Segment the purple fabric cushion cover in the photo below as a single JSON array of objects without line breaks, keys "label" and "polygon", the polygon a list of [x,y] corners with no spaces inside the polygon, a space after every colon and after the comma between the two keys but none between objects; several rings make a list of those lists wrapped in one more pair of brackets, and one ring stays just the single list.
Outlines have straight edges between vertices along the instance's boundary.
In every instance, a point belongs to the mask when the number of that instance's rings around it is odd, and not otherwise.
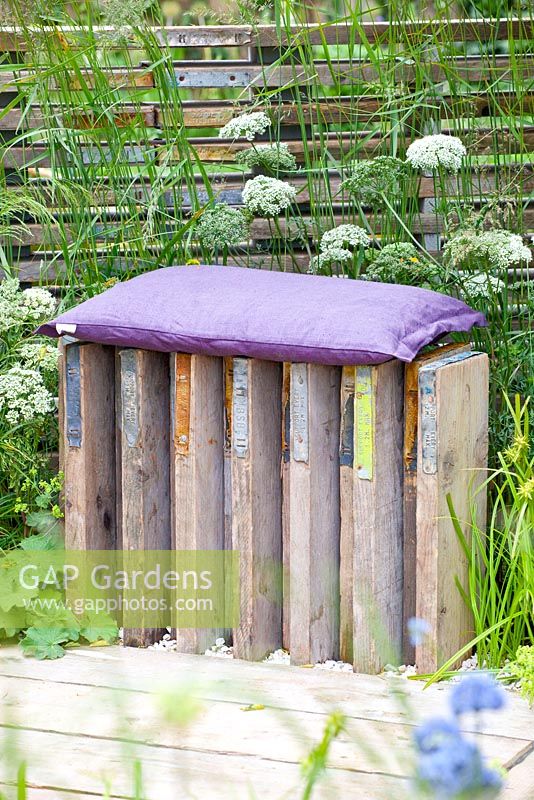
[{"label": "purple fabric cushion cover", "polygon": [[92,342],[169,352],[182,352],[220,356],[247,356],[278,361],[303,361],[336,365],[380,363],[393,357],[410,362],[422,347],[453,331],[469,331],[474,325],[485,326],[484,316],[456,299],[431,291],[405,286],[231,267],[203,266],[171,267],[149,272],[114,287],[68,311],[38,329],[40,333],[57,336],[56,323],[75,325],[74,337]]}]

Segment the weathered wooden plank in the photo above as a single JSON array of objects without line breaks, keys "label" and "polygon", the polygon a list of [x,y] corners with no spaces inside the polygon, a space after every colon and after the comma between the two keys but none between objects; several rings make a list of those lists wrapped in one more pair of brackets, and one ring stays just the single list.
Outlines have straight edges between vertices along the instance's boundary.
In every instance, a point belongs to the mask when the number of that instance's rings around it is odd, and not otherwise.
[{"label": "weathered wooden plank", "polygon": [[530,750],[521,761],[512,767],[506,778],[504,789],[501,796],[503,800],[531,800],[534,795],[534,783],[533,779],[534,771],[534,745],[531,745]]},{"label": "weathered wooden plank", "polygon": [[449,344],[419,355],[415,360],[405,366],[404,389],[404,447],[403,462],[404,466],[403,539],[404,574],[403,587],[403,658],[406,664],[415,664],[415,649],[410,642],[407,633],[407,622],[416,616],[416,565],[417,551],[416,546],[417,472],[417,436],[419,421],[419,372],[422,366],[455,353],[465,352],[471,349],[470,344]]},{"label": "weathered wooden plank", "polygon": [[[148,744],[161,748],[168,757],[174,754],[178,763],[187,751],[201,750],[208,760],[210,752],[224,751],[228,757],[244,755],[254,758],[298,763],[312,742],[320,741],[330,708],[324,706],[313,713],[307,713],[294,703],[290,709],[273,709],[269,688],[265,686],[270,705],[263,714],[256,714],[244,720],[242,706],[235,697],[225,701],[214,697],[207,687],[201,694],[207,695],[208,704],[202,703],[202,713],[184,729],[179,727],[172,728],[161,719],[153,693],[128,693],[132,702],[128,710],[128,738],[131,744]],[[5,704],[12,707],[22,728],[39,729],[68,736],[92,736],[113,740],[120,736],[112,697],[106,688],[81,685],[76,686],[45,682],[47,696],[43,697],[43,682],[22,679],[17,687],[16,679],[4,678],[1,683]],[[380,703],[389,713],[381,720],[357,719],[365,706],[361,698],[347,721],[346,736],[339,736],[329,755],[329,768],[352,771],[354,781],[353,764],[357,758],[359,772],[368,775],[378,771],[409,777],[413,763],[406,756],[413,730],[413,718],[400,724],[394,713],[396,698],[391,696],[388,704]],[[509,737],[476,735],[475,739],[486,757],[508,763],[517,757],[530,745],[528,740]],[[37,706],[33,719],[20,718],[20,713],[31,707],[30,702]],[[346,702],[341,686],[336,685],[337,695]],[[379,751],[380,765],[370,754]],[[192,691],[197,701],[198,686],[194,685]],[[215,667],[212,672],[218,685],[219,679]],[[383,747],[384,738],[388,741],[388,748]],[[299,679],[293,674],[293,685]],[[301,676],[300,681],[305,683],[308,679]],[[349,676],[344,676],[346,688]],[[276,792],[276,799],[284,796]],[[189,670],[196,671],[193,663]]]},{"label": "weathered wooden plank", "polygon": [[[51,108],[51,119],[55,114],[62,118],[63,124],[67,127],[83,130],[93,130],[104,129],[111,124],[121,128],[141,124],[151,127],[157,127],[157,110],[154,104],[145,104],[141,103],[137,106],[125,104],[113,112],[108,112],[97,117],[91,117],[86,114],[73,111],[67,114],[63,107]],[[49,119],[39,106],[34,106],[23,116],[23,112],[18,107],[4,113],[0,108],[0,130],[18,130],[20,125],[25,129],[45,129],[51,124]]]},{"label": "weathered wooden plank", "polygon": [[[391,139],[386,135],[374,134],[372,130],[352,133],[326,133],[315,141],[287,140],[287,145],[299,164],[304,163],[305,154],[315,154],[318,159],[327,151],[335,159],[350,153],[356,158],[370,157],[391,152]],[[532,153],[534,149],[534,127],[526,125],[521,128],[521,137],[505,127],[499,130],[477,127],[476,140],[469,142],[469,153],[476,155],[491,155],[496,147],[507,154]],[[202,162],[233,163],[238,152],[249,149],[251,144],[243,141],[230,142],[208,137],[192,137],[188,139]],[[45,144],[37,142],[23,147],[11,146],[3,154],[3,165],[9,169],[32,165],[36,168],[46,169],[51,167],[50,151]],[[161,141],[147,147],[136,145],[125,145],[121,157],[126,163],[141,165],[156,158],[173,163],[183,160],[183,152]],[[80,158],[84,164],[91,165],[106,164],[116,156],[103,141],[100,146],[80,145]],[[420,196],[433,196],[434,186],[430,179],[424,177],[421,182]],[[442,125],[442,132],[462,136],[462,132]],[[483,172],[489,181],[492,174],[492,165],[488,165]],[[506,172],[507,165],[497,165],[496,170]],[[407,147],[413,140],[407,136],[403,141]],[[520,165],[510,165],[508,169],[512,171]],[[492,191],[491,183],[485,191]],[[522,166],[527,167],[528,158]]]},{"label": "weathered wooden plank", "polygon": [[[205,356],[173,353],[171,357],[171,394],[172,424],[171,467],[172,502],[171,508],[172,546],[175,550],[207,551],[224,549],[224,484],[223,461],[224,442],[223,397],[223,372],[221,359]],[[181,652],[202,653],[223,633],[220,629],[182,628],[176,630],[177,649]]]},{"label": "weathered wooden plank", "polygon": [[84,550],[89,549],[114,549],[117,544],[115,466],[115,430],[114,407],[115,377],[113,348],[96,344],[71,343],[64,346],[62,388],[63,407],[59,415],[63,423],[63,442],[61,449],[65,473],[64,493],[65,503],[65,538],[67,548]]},{"label": "weathered wooden plank", "polygon": [[290,423],[291,419],[290,406],[290,391],[291,367],[290,363],[283,363],[282,395],[282,446],[281,469],[282,495],[282,549],[283,571],[283,612],[282,616],[283,628],[282,644],[284,649],[290,652],[290,515]]},{"label": "weathered wooden plank", "polygon": [[339,455],[340,475],[340,649],[340,658],[346,663],[353,663],[353,627],[354,583],[354,539],[353,494],[354,438],[354,411],[355,367],[346,366],[342,368],[340,400],[340,410],[341,414]]},{"label": "weathered wooden plank", "polygon": [[[255,240],[268,240],[282,237],[286,239],[294,238],[301,241],[303,230],[307,232],[312,241],[319,237],[315,220],[304,213],[297,219],[279,219],[279,230],[267,219],[255,219],[250,226],[250,239]],[[20,246],[29,246],[47,251],[61,248],[57,246],[75,241],[79,235],[79,228],[70,230],[68,222],[63,227],[53,224],[49,225],[29,224],[20,233]],[[415,234],[430,234],[444,231],[445,227],[444,220],[433,213],[426,213],[413,220],[411,224],[411,231]],[[91,234],[95,242],[109,241],[111,231],[115,230],[120,231],[123,224],[119,219],[93,226]],[[534,208],[526,208],[522,213],[524,229],[531,232],[534,228]],[[366,217],[369,227],[377,234],[381,233],[383,225],[380,217],[367,213]],[[342,224],[346,219],[340,214],[333,214],[332,225]],[[169,225],[169,237],[175,233],[175,226]],[[5,237],[0,237],[0,243],[7,244]],[[247,260],[243,256],[242,263]]]},{"label": "weathered wooden plank", "polygon": [[[123,349],[119,351],[121,368],[121,424],[122,496],[122,537],[124,550],[167,550],[171,546],[169,433],[170,429],[169,396],[169,355],[151,351],[128,349]],[[125,617],[124,644],[131,646],[146,646],[159,637],[161,631],[138,625],[133,628]]]},{"label": "weathered wooden plank", "polygon": [[[462,191],[473,194],[473,202],[480,201],[489,194],[497,191],[504,196],[512,184],[514,196],[520,190],[524,195],[527,203],[527,196],[534,191],[534,165],[530,163],[508,164],[499,166],[481,165],[462,178]],[[336,209],[350,201],[350,196],[343,187],[343,180],[331,171],[310,171],[308,178],[293,173],[287,178],[298,191],[297,204],[307,206],[312,198],[315,206],[320,205],[320,196],[331,196],[335,198],[331,204]],[[139,214],[143,215],[143,205],[147,207],[154,190],[144,178],[122,187],[109,187],[103,182],[93,202],[98,203],[101,215],[118,216],[124,207],[129,213],[132,203],[139,204]],[[245,181],[251,174],[236,175],[234,171],[213,176],[211,189],[218,201],[234,205],[242,205],[242,192]],[[196,205],[210,203],[210,196],[199,177],[195,190],[177,187],[162,194],[161,201],[168,209],[175,209],[177,205],[185,211],[190,209],[193,201]],[[58,203],[53,194],[49,179],[46,175],[41,182],[34,181],[33,186],[37,188],[49,207],[61,214],[68,206]],[[422,200],[435,198],[436,186],[431,177],[422,177],[419,186],[419,196]],[[444,178],[442,190],[454,198],[458,192],[458,181],[456,177]],[[426,209],[426,214],[433,213],[434,206],[430,204]],[[38,169],[33,168],[38,178]],[[155,152],[151,160],[155,160]]]},{"label": "weathered wooden plank", "polygon": [[396,23],[375,20],[354,25],[343,23],[310,23],[308,27],[293,26],[279,34],[274,25],[257,26],[257,44],[265,46],[275,46],[280,40],[282,44],[297,46],[303,39],[315,44],[364,44],[369,41],[386,43],[390,41],[401,43],[417,41],[427,36],[436,37],[442,36],[459,42],[514,38],[532,38],[533,24],[531,19],[503,19],[438,19],[407,21]]},{"label": "weathered wooden plank", "polygon": [[386,663],[399,656],[402,639],[402,587],[403,573],[402,550],[402,500],[403,388],[404,364],[394,360],[375,367],[357,367],[355,373],[354,406],[353,508],[342,509],[342,516],[352,511],[353,527],[353,661],[355,670],[363,672],[379,672]]},{"label": "weathered wooden plank", "polygon": [[478,524],[485,525],[486,493],[481,491],[470,501],[471,492],[481,485],[486,476],[488,423],[488,357],[484,354],[462,353],[422,367],[419,372],[419,420],[417,463],[417,540],[416,611],[418,617],[426,620],[432,627],[432,633],[416,651],[416,663],[422,672],[432,672],[471,638],[472,618],[455,584],[456,577],[465,589],[467,582],[467,562],[452,526],[446,500],[448,493],[452,498],[456,513],[468,539],[471,521],[470,502],[476,503]]},{"label": "weathered wooden plank", "polygon": [[[362,96],[354,98],[331,96],[300,106],[292,102],[283,101],[271,108],[258,107],[254,110],[269,112],[282,127],[313,124],[345,125],[357,122],[370,121],[379,122],[392,113],[391,100],[369,96]],[[441,97],[432,101],[440,118],[453,119],[466,114],[471,117],[498,117],[515,114],[529,115],[534,111],[534,94],[524,94],[520,96],[514,92],[498,92],[491,94],[476,91],[462,95],[448,95],[445,90]],[[78,129],[103,130],[111,124],[122,127],[143,123],[148,127],[164,128],[164,118],[160,104],[154,103],[124,106],[111,116],[107,115],[92,118],[76,111],[66,116],[63,108],[56,108],[56,114],[63,117],[66,125]],[[250,108],[250,104],[245,102],[213,101],[209,102],[184,101],[182,105],[182,115],[184,126],[194,128],[219,128],[236,116]],[[34,106],[24,117],[24,127],[31,129],[47,128],[48,120],[38,106]],[[17,130],[22,121],[22,111],[15,108],[0,115],[0,130]],[[407,114],[413,108],[414,98],[412,92],[403,97],[399,97],[395,109],[396,114],[402,113]]]},{"label": "weathered wooden plank", "polygon": [[282,645],[282,550],[280,461],[281,457],[281,364],[253,359],[235,358],[233,364],[232,437],[232,521],[233,549],[240,552],[240,624],[234,631],[234,652],[237,657],[256,661]]},{"label": "weathered wooden plank", "polygon": [[[426,688],[422,681],[404,681],[401,688],[409,702],[409,709],[391,691],[391,684],[381,676],[347,674],[315,669],[303,671],[297,667],[278,668],[268,664],[227,659],[211,659],[177,653],[171,656],[176,681],[187,680],[193,673],[198,680],[196,687],[192,687],[192,694],[208,701],[216,700],[235,703],[240,706],[263,702],[276,712],[297,710],[318,716],[335,707],[351,719],[383,721],[408,725],[428,716],[430,703],[433,714],[440,715],[450,712],[448,695],[451,688],[447,683]],[[16,645],[4,645],[0,651],[0,678],[12,679],[20,688],[30,684],[43,691],[46,686],[71,686],[78,690],[81,684],[89,688],[126,691],[145,697],[159,693],[159,687],[168,680],[169,657],[156,651],[118,647],[70,649],[62,660],[38,662],[24,657]],[[532,735],[532,711],[525,700],[513,693],[508,696],[507,706],[497,714],[488,715],[474,720],[471,715],[464,715],[458,720],[461,731],[482,734],[490,739],[530,740]],[[523,749],[524,741],[519,741],[518,748]],[[99,704],[91,704],[93,712]]]},{"label": "weathered wooden plank", "polygon": [[[156,27],[150,29],[151,33],[162,43],[166,43],[172,47],[201,47],[210,46],[239,47],[253,43],[252,30],[250,26],[229,25],[193,26],[178,26]],[[92,41],[105,43],[107,48],[124,48],[125,44],[132,49],[139,50],[144,49],[134,31],[129,34],[124,29],[120,29],[120,37],[114,42],[113,34],[118,33],[115,28],[108,26],[95,26],[89,34],[87,28],[63,26],[61,30],[62,41],[73,47],[86,47]],[[17,28],[3,25],[0,29],[0,49],[24,52],[28,46],[27,36],[31,33],[31,28],[25,33],[20,32]],[[52,38],[58,36],[58,28],[38,28],[39,34],[48,33]]]},{"label": "weathered wooden plank", "polygon": [[[32,783],[39,787],[89,793],[95,798],[105,796],[122,800],[135,800],[134,758],[144,767],[143,797],[147,800],[174,800],[177,796],[197,796],[227,800],[246,797],[253,791],[260,796],[267,796],[276,786],[289,787],[297,794],[302,788],[302,771],[300,763],[294,759],[265,757],[224,752],[224,714],[221,714],[216,732],[219,750],[210,750],[211,736],[205,738],[201,748],[160,748],[147,742],[133,747],[120,740],[23,729],[17,732],[17,742],[28,764]],[[405,800],[403,792],[408,783],[407,779],[397,775],[358,773],[358,786],[368,798],[380,798],[384,789],[387,796]],[[335,800],[354,791],[355,773],[350,770],[327,769],[321,779],[321,800]],[[14,731],[0,729],[0,744],[4,750],[14,738]],[[44,758],[45,752],[60,752],[62,746],[68,748],[69,758]],[[0,765],[0,781],[4,780],[11,760],[3,759]],[[256,726],[260,717],[266,714],[247,714],[248,726]],[[264,736],[264,745],[274,740],[279,747],[277,737]],[[61,800],[61,793],[57,791],[56,800]],[[302,746],[299,751],[304,758],[305,752]],[[111,794],[105,788],[111,784]],[[244,716],[241,712],[240,719],[242,726]],[[126,730],[125,738],[130,739]]]},{"label": "weathered wooden plank", "polygon": [[[373,83],[386,76],[395,83],[414,83],[418,73],[418,66],[381,51],[374,62],[363,59],[341,60],[333,59],[329,62],[317,58],[308,64],[253,64],[245,60],[233,61],[174,62],[172,74],[167,73],[166,80],[178,88],[287,88],[304,84],[332,87],[352,85],[356,82]],[[441,57],[439,62],[426,64],[427,76],[437,83],[453,78],[462,82],[497,81],[510,75],[513,69],[514,81],[529,77],[533,71],[534,59],[530,54],[517,54],[513,61],[506,55]],[[73,92],[102,86],[102,80],[106,79],[110,88],[146,91],[157,86],[157,77],[147,66],[129,69],[119,68],[100,70],[97,82],[92,71],[84,68],[69,80]],[[14,91],[35,81],[35,75],[25,69],[0,72],[0,91]],[[57,85],[52,77],[50,81],[50,90]]]},{"label": "weathered wooden plank", "polygon": [[[154,27],[150,30],[156,38],[172,47],[205,47],[250,45],[271,47],[301,44],[303,39],[315,44],[347,44],[399,42],[411,43],[424,37],[441,37],[458,42],[503,39],[531,39],[534,35],[534,25],[531,18],[485,19],[441,19],[419,20],[400,23],[389,23],[385,21],[362,21],[357,25],[331,22],[311,23],[306,27],[295,26],[279,31],[275,25],[249,26],[245,25],[179,26]],[[105,41],[107,47],[113,47],[113,39],[109,34],[116,32],[114,28],[101,26],[92,29],[90,38],[86,28],[61,27],[62,40],[72,47],[87,46],[88,40]],[[28,45],[27,35],[10,26],[1,26],[0,31],[0,50],[25,51]],[[127,45],[133,49],[142,49],[138,39],[132,31]],[[58,28],[38,28],[40,34],[48,31],[51,37],[58,36]],[[120,41],[114,46],[123,48],[125,33],[121,30]]]},{"label": "weathered wooden plank", "polygon": [[290,442],[290,579],[290,629],[291,661],[295,664],[305,664],[339,657],[339,550],[340,530],[338,453],[339,443],[339,414],[340,368],[304,363],[291,365],[290,408],[291,419]]}]

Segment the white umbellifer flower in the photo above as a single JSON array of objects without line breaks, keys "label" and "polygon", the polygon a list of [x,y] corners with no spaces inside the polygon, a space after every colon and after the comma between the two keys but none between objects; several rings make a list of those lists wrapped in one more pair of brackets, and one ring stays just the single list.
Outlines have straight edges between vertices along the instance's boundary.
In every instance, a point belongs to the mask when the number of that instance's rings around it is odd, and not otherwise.
[{"label": "white umbellifer flower", "polygon": [[195,232],[202,246],[212,251],[234,246],[245,240],[248,235],[248,225],[242,210],[233,209],[224,204],[219,204],[203,213],[196,226]]},{"label": "white umbellifer flower", "polygon": [[11,278],[5,278],[0,284],[0,332],[4,332],[14,325],[21,323],[23,315],[20,306],[20,300],[19,283],[17,279]]},{"label": "white umbellifer flower", "polygon": [[0,377],[0,411],[4,413],[7,421],[13,425],[32,420],[50,413],[54,408],[54,399],[51,393],[45,387],[42,376],[38,371],[24,368],[20,365],[16,365]]},{"label": "white umbellifer flower", "polygon": [[523,244],[523,240],[521,236],[505,230],[492,230],[479,232],[472,229],[467,229],[459,232],[447,242],[444,249],[447,257],[455,267],[461,267],[468,263],[475,265],[482,261],[486,261],[489,267],[498,271],[505,270],[522,262],[529,263],[532,259],[531,250]]},{"label": "white umbellifer flower", "polygon": [[242,115],[229,121],[219,132],[219,138],[230,139],[244,138],[248,141],[253,141],[257,135],[265,133],[271,124],[269,117],[263,112],[251,112]]},{"label": "white umbellifer flower", "polygon": [[55,373],[57,369],[59,352],[57,346],[46,342],[34,341],[23,343],[19,350],[20,357],[25,368],[32,369],[38,369],[45,373]]},{"label": "white umbellifer flower", "polygon": [[296,189],[288,183],[275,178],[260,175],[246,182],[243,192],[243,201],[247,209],[254,215],[267,218],[276,216],[289,207],[296,197]]},{"label": "white umbellifer flower", "polygon": [[342,224],[324,233],[321,239],[320,246],[321,253],[329,252],[335,249],[343,248],[344,245],[355,247],[363,246],[366,247],[370,245],[370,238],[364,229],[358,226],[349,224]]},{"label": "white umbellifer flower", "polygon": [[465,147],[459,138],[447,135],[439,134],[426,136],[413,142],[407,149],[406,160],[415,168],[425,171],[433,171],[441,168],[451,172],[456,172],[461,168],[462,159],[467,152]]},{"label": "white umbellifer flower", "polygon": [[371,242],[371,240],[365,231],[357,225],[340,225],[324,233],[319,244],[319,255],[314,257],[310,262],[309,272],[317,272],[323,267],[327,267],[333,264],[342,264],[353,260],[354,252],[348,248],[368,247]]},{"label": "white umbellifer flower", "polygon": [[322,267],[326,267],[336,263],[352,262],[354,252],[348,248],[368,247],[370,243],[370,238],[364,229],[358,226],[349,224],[343,224],[325,232],[322,237],[319,246],[320,253],[311,260],[309,271],[315,273]]},{"label": "white umbellifer flower", "polygon": [[23,313],[25,320],[30,321],[39,321],[53,316],[56,308],[56,301],[52,294],[46,289],[39,287],[35,287],[23,291],[20,300]]},{"label": "white umbellifer flower", "polygon": [[493,295],[498,294],[504,289],[505,285],[503,281],[496,277],[485,273],[481,273],[468,278],[463,282],[463,286],[465,294],[471,297],[475,297],[481,299],[490,299]]}]

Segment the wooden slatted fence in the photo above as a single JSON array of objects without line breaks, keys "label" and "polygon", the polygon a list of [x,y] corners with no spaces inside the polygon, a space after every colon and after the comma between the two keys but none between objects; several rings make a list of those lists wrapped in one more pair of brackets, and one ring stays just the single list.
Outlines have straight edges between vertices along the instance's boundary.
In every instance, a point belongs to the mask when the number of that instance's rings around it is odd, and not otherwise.
[{"label": "wooden slatted fence", "polygon": [[[306,269],[324,229],[360,216],[341,185],[352,161],[380,154],[402,154],[409,143],[428,130],[428,126],[463,137],[470,154],[461,190],[476,207],[490,198],[497,204],[509,200],[509,226],[526,234],[534,232],[534,221],[529,203],[533,190],[534,94],[531,88],[533,20],[450,20],[411,22],[401,25],[362,21],[357,25],[328,23],[279,30],[270,25],[156,28],[117,42],[111,29],[40,29],[35,40],[61,43],[68,56],[56,76],[45,77],[35,62],[30,35],[12,28],[0,28],[0,45],[11,62],[0,73],[0,149],[8,176],[30,179],[46,200],[50,177],[85,175],[84,186],[92,195],[93,209],[82,233],[69,225],[68,200],[52,199],[53,221],[32,221],[15,239],[5,238],[0,245],[10,248],[24,281],[74,279],[86,263],[109,274],[121,274],[120,258],[128,259],[149,223],[149,208],[155,170],[171,170],[178,175],[177,185],[158,194],[158,207],[168,215],[168,224],[159,227],[160,240],[145,248],[145,267],[170,262],[164,240],[171,240],[190,218],[214,198],[239,208],[245,180],[253,174],[235,166],[236,154],[250,146],[247,142],[216,139],[217,130],[243,110],[265,110],[272,119],[271,137],[287,143],[301,170],[284,177],[298,189],[297,206],[277,227],[265,220],[254,220],[248,241],[229,253],[229,262],[265,268]],[[424,202],[437,193],[433,179],[424,175],[417,189],[420,209],[410,221],[410,232],[436,252],[446,231],[445,220]],[[128,167],[122,188],[115,180],[106,189],[106,167],[119,161]],[[185,158],[209,167],[210,188],[206,188],[206,172],[180,177]],[[98,71],[75,55],[85,48],[103,48]],[[70,106],[53,101],[56,86],[69,90]],[[379,220],[364,209],[367,223],[379,238],[383,233]],[[528,44],[500,54],[498,44],[513,40]],[[177,127],[187,132],[187,150],[175,141]],[[155,45],[167,58],[165,66],[153,64]],[[444,43],[440,51],[428,49],[429,35]],[[459,193],[453,178],[446,187],[452,198]],[[44,108],[40,100],[44,86],[52,99]],[[63,147],[50,130],[63,128]],[[478,50],[464,48],[465,43],[479,43]],[[129,133],[118,140],[115,133],[121,129]],[[127,221],[135,218],[129,234]],[[192,242],[190,256],[198,255]]]}]

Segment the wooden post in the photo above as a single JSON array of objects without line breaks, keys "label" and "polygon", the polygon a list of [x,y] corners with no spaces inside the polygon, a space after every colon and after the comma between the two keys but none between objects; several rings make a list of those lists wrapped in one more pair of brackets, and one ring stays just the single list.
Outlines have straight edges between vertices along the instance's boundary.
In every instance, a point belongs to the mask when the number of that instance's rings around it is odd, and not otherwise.
[{"label": "wooden post", "polygon": [[453,528],[447,504],[447,495],[451,495],[456,515],[469,539],[470,502],[476,502],[478,525],[485,525],[486,507],[485,491],[472,495],[486,478],[488,422],[488,356],[480,353],[460,353],[427,365],[419,370],[419,418],[417,480],[417,546],[416,615],[432,625],[432,633],[416,650],[416,663],[421,672],[431,672],[468,642],[472,635],[473,626],[472,617],[457,588],[456,580],[467,589],[467,561]]},{"label": "wooden post", "polygon": [[[167,354],[143,350],[125,349],[120,351],[121,377],[121,430],[122,480],[122,533],[124,550],[169,550],[171,545],[169,450],[169,358]],[[136,628],[124,628],[124,644],[131,646],[146,646],[159,638],[162,631],[141,626]]]},{"label": "wooden post", "polygon": [[[402,501],[403,385],[403,363],[393,360],[377,366],[359,366],[355,368],[354,391],[354,456],[352,476],[352,507],[349,491],[342,497],[342,525],[350,541],[350,528],[353,532],[353,574],[342,565],[341,574],[343,582],[342,594],[348,594],[347,581],[353,585],[353,664],[356,671],[366,673],[378,673],[388,661],[398,657],[401,649],[402,625],[402,590],[403,570],[402,547]],[[347,622],[343,619],[342,628],[348,628]]]},{"label": "wooden post", "polygon": [[416,537],[417,525],[416,521],[417,507],[417,436],[419,421],[419,395],[418,382],[420,369],[428,363],[452,354],[470,350],[470,344],[455,343],[441,346],[420,355],[413,361],[405,366],[404,395],[404,501],[403,505],[404,551],[403,622],[403,659],[405,664],[415,664],[415,649],[409,639],[407,628],[408,621],[416,616],[416,562],[417,556]]},{"label": "wooden post", "polygon": [[340,531],[340,658],[347,663],[353,663],[353,615],[354,593],[354,569],[353,565],[354,553],[353,488],[354,436],[354,407],[355,367],[347,366],[342,369],[340,406],[341,410],[340,445],[339,455],[340,471],[340,506],[341,510]]},{"label": "wooden post", "polygon": [[[172,513],[172,546],[174,550],[190,550],[197,551],[224,550],[224,487],[223,464],[224,435],[223,404],[223,366],[220,359],[207,356],[176,354],[171,357],[171,408],[173,412],[173,445],[171,449]],[[202,653],[222,634],[222,630],[194,628],[177,628],[176,634],[178,652]]]},{"label": "wooden post", "polygon": [[70,343],[63,346],[61,360],[63,373],[61,381],[63,401],[60,416],[62,431],[61,457],[64,463],[65,479],[64,489],[65,507],[65,539],[67,548],[83,550],[115,549],[117,543],[115,463],[114,348],[95,344]]},{"label": "wooden post", "polygon": [[233,548],[239,552],[241,589],[240,606],[240,624],[234,631],[234,654],[239,658],[258,660],[282,645],[282,574],[281,486],[280,475],[281,443],[281,365],[271,362],[235,357],[233,365],[232,442],[232,520]]},{"label": "wooden post", "polygon": [[336,367],[299,363],[291,365],[290,411],[291,415],[290,508],[290,626],[291,660],[294,664],[312,663],[339,657],[339,562],[340,524],[338,451],[339,447],[339,417],[340,369]]},{"label": "wooden post", "polygon": [[282,397],[282,452],[281,469],[282,491],[282,550],[283,572],[283,630],[282,645],[285,650],[290,651],[290,514],[290,383],[291,367],[290,363],[283,363]]}]

